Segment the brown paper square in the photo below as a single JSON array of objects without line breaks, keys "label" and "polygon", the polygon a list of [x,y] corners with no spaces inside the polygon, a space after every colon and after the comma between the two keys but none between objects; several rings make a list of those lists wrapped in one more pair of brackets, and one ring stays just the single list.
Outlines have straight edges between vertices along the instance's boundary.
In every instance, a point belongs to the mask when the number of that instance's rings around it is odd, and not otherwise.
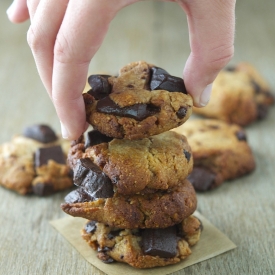
[{"label": "brown paper square", "polygon": [[170,266],[147,269],[136,269],[124,263],[119,263],[105,264],[97,258],[96,253],[82,238],[80,232],[84,225],[85,221],[83,218],[74,218],[70,216],[58,220],[50,221],[50,224],[59,232],[64,236],[66,240],[70,242],[77,251],[90,263],[102,271],[109,275],[119,275],[123,274],[140,275],[165,275],[182,269],[189,266],[211,258],[230,250],[236,248],[236,245],[226,236],[220,231],[198,212],[197,211],[193,214],[203,222],[203,230],[199,242],[191,248],[192,254],[180,263]]}]

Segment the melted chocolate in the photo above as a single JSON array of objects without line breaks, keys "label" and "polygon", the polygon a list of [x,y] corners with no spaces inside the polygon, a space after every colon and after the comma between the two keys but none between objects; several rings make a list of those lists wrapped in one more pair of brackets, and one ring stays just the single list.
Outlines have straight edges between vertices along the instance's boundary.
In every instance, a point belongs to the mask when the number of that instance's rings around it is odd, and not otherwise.
[{"label": "melted chocolate", "polygon": [[185,107],[180,107],[180,108],[177,113],[176,113],[179,119],[182,119],[186,116],[187,110]]},{"label": "melted chocolate", "polygon": [[108,81],[109,75],[91,75],[90,77],[89,75],[88,81],[89,85],[93,88],[87,92],[94,97],[97,100],[101,99],[107,96],[111,93],[112,88]]},{"label": "melted chocolate", "polygon": [[160,68],[154,66],[151,70],[152,74],[151,76],[150,89],[153,90],[166,90],[170,92],[181,92],[185,94],[187,94],[187,93],[183,79],[175,76],[172,76],[164,70]]},{"label": "melted chocolate", "polygon": [[215,186],[216,174],[215,174],[211,171],[208,169],[204,167],[194,167],[192,173],[189,175],[187,179],[191,182],[194,187],[196,191],[206,191],[211,189]]},{"label": "melted chocolate", "polygon": [[74,183],[78,186],[84,187],[85,192],[95,199],[102,198],[107,198],[112,197],[114,193],[113,190],[113,185],[111,181],[105,173],[103,173],[101,169],[88,158],[83,159],[79,159],[74,170]]},{"label": "melted chocolate", "polygon": [[183,152],[188,162],[189,162],[191,157],[191,153],[186,150],[183,151]]},{"label": "melted chocolate", "polygon": [[61,146],[57,145],[59,146],[54,146],[50,147],[40,148],[35,152],[35,156],[34,160],[36,168],[37,167],[39,167],[48,163],[48,160],[53,160],[58,163],[61,164],[66,164],[65,159]]},{"label": "melted chocolate", "polygon": [[158,256],[162,258],[171,258],[176,256],[177,252],[177,231],[176,226],[171,226],[173,227],[154,229],[146,229],[142,231],[142,249],[144,254],[154,256]]},{"label": "melted chocolate", "polygon": [[159,112],[160,108],[155,106],[151,104],[135,104],[130,106],[124,107],[120,107],[108,97],[105,97],[105,98],[98,101],[97,104],[96,108],[98,112],[99,112],[120,116],[133,118],[139,121],[140,121]]},{"label": "melted chocolate", "polygon": [[89,221],[85,226],[85,230],[88,234],[90,233],[94,233],[97,227],[96,226],[96,221]]},{"label": "melted chocolate", "polygon": [[55,133],[49,126],[45,125],[35,125],[27,127],[23,130],[23,136],[30,138],[43,143],[49,143],[57,140],[57,137]]},{"label": "melted chocolate", "polygon": [[107,143],[109,142],[114,138],[110,137],[109,137],[96,130],[91,130],[93,131],[89,131],[87,134],[85,142],[85,149],[91,146],[93,146],[102,143]]},{"label": "melted chocolate", "polygon": [[32,186],[33,193],[39,196],[47,196],[53,194],[55,192],[54,187],[52,183],[38,183]]},{"label": "melted chocolate", "polygon": [[81,187],[75,190],[70,192],[64,199],[65,203],[71,204],[75,203],[86,202],[93,201],[93,197],[92,197],[84,190],[85,189]]}]

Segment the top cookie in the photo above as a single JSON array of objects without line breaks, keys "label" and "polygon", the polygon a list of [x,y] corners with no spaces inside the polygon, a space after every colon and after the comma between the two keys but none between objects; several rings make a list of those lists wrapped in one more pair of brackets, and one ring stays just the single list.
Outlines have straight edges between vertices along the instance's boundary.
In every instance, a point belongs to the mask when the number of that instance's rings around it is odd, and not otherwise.
[{"label": "top cookie", "polygon": [[202,115],[206,117],[219,119],[228,122],[237,124],[241,126],[245,126],[257,120],[265,118],[268,112],[268,107],[274,103],[274,98],[270,92],[270,88],[265,80],[253,66],[247,63],[239,63],[237,66],[229,68],[220,72],[213,84],[211,98],[207,106],[202,108],[194,108],[194,113]]},{"label": "top cookie", "polygon": [[95,129],[108,136],[121,139],[140,139],[165,132],[182,124],[189,118],[192,112],[193,101],[191,96],[187,92],[183,80],[178,77],[172,76],[164,70],[142,61],[130,63],[121,69],[118,77],[105,75],[91,75],[88,80],[92,89],[83,95],[86,109],[87,120]]}]

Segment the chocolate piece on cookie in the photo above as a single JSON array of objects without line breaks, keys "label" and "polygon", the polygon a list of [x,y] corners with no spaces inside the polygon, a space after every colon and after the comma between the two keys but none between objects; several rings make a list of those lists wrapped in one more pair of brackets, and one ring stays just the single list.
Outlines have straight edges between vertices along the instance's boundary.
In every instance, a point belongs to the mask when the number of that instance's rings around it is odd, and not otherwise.
[{"label": "chocolate piece on cookie", "polygon": [[36,125],[25,128],[23,135],[15,136],[11,141],[5,143],[0,146],[0,185],[24,195],[28,193],[34,193],[40,196],[45,196],[72,186],[71,170],[66,163],[66,159],[70,143],[59,138],[49,126],[45,125]]},{"label": "chocolate piece on cookie", "polygon": [[219,120],[211,119],[195,120],[191,120],[180,127],[173,130],[186,136],[191,147],[194,160],[194,168],[188,179],[197,191],[206,191],[215,188],[220,185],[225,181],[235,179],[251,172],[255,169],[255,160],[251,148],[247,142],[247,138],[244,129],[235,124],[229,124]]},{"label": "chocolate piece on cookie", "polygon": [[95,129],[108,136],[121,139],[140,139],[165,132],[182,124],[189,118],[192,112],[193,102],[192,98],[187,92],[183,80],[178,77],[172,76],[164,70],[147,63],[142,61],[130,63],[121,69],[118,77],[102,75],[93,75],[89,77],[88,81],[92,88],[91,90],[83,94],[86,110],[87,120]]},{"label": "chocolate piece on cookie", "polygon": [[[109,142],[102,142],[93,146],[88,147],[84,145],[85,141],[81,139],[73,145],[68,155],[68,159],[75,176],[74,180],[76,185],[83,186],[92,181],[94,182],[99,181],[104,178],[105,182],[108,179],[113,185],[115,192],[125,195],[130,195],[140,193],[151,193],[158,190],[166,190],[177,185],[179,181],[185,178],[191,173],[193,166],[193,157],[185,136],[169,131],[164,133],[140,140],[130,140],[114,139]],[[87,171],[83,164],[89,160],[92,163],[90,168],[96,176],[83,177],[79,175]]]},{"label": "chocolate piece on cookie", "polygon": [[194,113],[202,115],[206,117],[218,119],[231,123],[237,124],[241,126],[245,126],[257,120],[264,119],[268,112],[269,107],[274,103],[274,96],[271,92],[269,86],[265,80],[260,74],[252,65],[243,62],[234,67],[221,71],[218,75],[213,84],[211,98],[207,106],[200,108],[194,108]]},{"label": "chocolate piece on cookie", "polygon": [[164,266],[174,264],[179,262],[187,257],[191,254],[191,247],[199,241],[202,228],[201,222],[194,216],[189,216],[180,223],[174,226],[163,229],[119,229],[114,227],[110,227],[101,223],[93,221],[88,222],[82,231],[82,236],[87,243],[95,250],[98,251],[98,258],[104,262],[109,263],[116,261],[126,263],[136,268],[149,268],[159,266]]},{"label": "chocolate piece on cookie", "polygon": [[195,211],[197,203],[196,194],[192,185],[188,180],[184,180],[177,185],[164,191],[159,191],[149,194],[123,195],[116,193],[110,198],[104,198],[87,201],[73,203],[70,198],[61,205],[62,210],[68,214],[77,217],[81,217],[92,220],[98,221],[113,227],[122,228],[165,228],[177,224],[189,216]]}]

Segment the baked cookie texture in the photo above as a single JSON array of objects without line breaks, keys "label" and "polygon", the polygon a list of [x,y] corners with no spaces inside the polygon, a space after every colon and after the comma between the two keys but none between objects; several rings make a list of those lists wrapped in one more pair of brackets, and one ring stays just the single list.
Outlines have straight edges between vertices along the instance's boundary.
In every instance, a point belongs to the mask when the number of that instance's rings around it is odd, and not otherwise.
[{"label": "baked cookie texture", "polygon": [[194,160],[194,168],[188,179],[194,186],[197,191],[206,191],[217,187],[227,180],[232,180],[252,172],[256,166],[253,153],[248,143],[245,130],[240,126],[236,124],[231,124],[215,119],[192,119],[180,127],[173,130],[186,136],[191,147]]},{"label": "baked cookie texture", "polygon": [[199,240],[202,229],[202,223],[194,216],[190,216],[171,228],[165,229],[142,230],[140,229],[120,229],[109,226],[99,222],[89,221],[82,230],[82,236],[92,248],[98,252],[98,258],[107,263],[111,263],[115,261],[119,262],[123,262],[137,268],[149,268],[157,266],[164,266],[177,263],[184,259],[192,253],[190,247],[196,244]]},{"label": "baked cookie texture", "polygon": [[192,98],[186,91],[182,78],[172,76],[164,70],[153,65],[142,61],[129,63],[121,69],[118,76],[100,75],[92,75],[87,79],[92,89],[83,95],[86,109],[87,121],[96,129],[107,136],[132,140],[144,138],[164,132],[183,124],[190,116],[192,112],[193,102]]},{"label": "baked cookie texture", "polygon": [[66,164],[66,159],[68,151],[70,147],[70,143],[58,137],[48,125],[33,125],[26,128],[23,134],[14,136],[10,142],[3,143],[0,147],[0,185],[24,195],[31,193],[34,193],[39,196],[45,196],[70,187],[73,185],[71,173],[71,169]]},{"label": "baked cookie texture", "polygon": [[[70,166],[74,171],[74,182],[86,176],[85,172],[83,177],[83,164],[77,162],[81,159],[90,159],[109,179],[113,185],[114,191],[120,194],[127,195],[151,193],[158,190],[166,190],[175,186],[189,175],[193,168],[193,159],[190,147],[185,137],[172,131],[169,131],[161,134],[140,140],[132,140],[112,139],[107,142],[102,142],[93,146],[89,140],[89,145],[85,145],[84,137],[73,143],[68,155],[68,162]],[[90,134],[101,134],[96,131],[90,131],[87,136],[87,140]],[[94,137],[91,138],[95,141]]]},{"label": "baked cookie texture", "polygon": [[271,92],[271,90],[267,82],[257,70],[255,67],[248,63],[242,62],[233,67],[229,67],[219,73],[213,84],[211,98],[207,106],[200,108],[193,107],[193,113],[205,116],[205,117],[219,119],[230,123],[234,123],[241,126],[245,126],[255,121],[263,119],[267,116],[269,107],[274,104],[274,96]]},{"label": "baked cookie texture", "polygon": [[133,229],[134,228],[163,228],[171,226],[180,222],[192,214],[196,210],[197,202],[195,191],[192,185],[188,180],[185,180],[174,187],[164,191],[159,191],[149,194],[139,194],[127,196],[115,193],[111,197],[105,198],[93,198],[88,194],[87,190],[81,188],[71,192],[65,198],[65,202],[61,206],[62,210],[71,216],[80,217],[91,220],[95,220],[113,227]]}]

